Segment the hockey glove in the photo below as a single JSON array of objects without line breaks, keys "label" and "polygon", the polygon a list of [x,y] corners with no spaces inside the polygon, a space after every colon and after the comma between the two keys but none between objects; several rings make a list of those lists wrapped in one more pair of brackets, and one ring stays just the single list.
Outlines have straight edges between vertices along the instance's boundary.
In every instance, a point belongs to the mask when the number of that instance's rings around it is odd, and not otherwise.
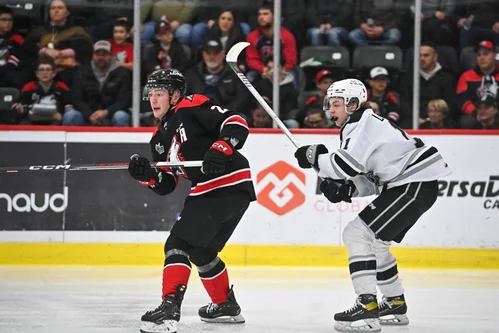
[{"label": "hockey glove", "polygon": [[343,201],[350,203],[352,202],[351,198],[356,190],[356,188],[353,182],[349,180],[345,182],[343,181],[335,181],[331,179],[325,179],[320,185],[320,190],[329,201],[333,203],[337,203]]},{"label": "hockey glove", "polygon": [[225,173],[226,169],[226,164],[231,160],[233,152],[233,147],[229,142],[222,140],[216,140],[210,148],[206,153],[202,165],[202,172],[207,175],[217,175]]},{"label": "hockey glove", "polygon": [[150,162],[148,159],[137,154],[135,154],[130,157],[130,160],[128,170],[131,177],[139,181],[143,185],[149,186],[155,184],[158,180],[158,175],[155,169],[150,167]]},{"label": "hockey glove", "polygon": [[297,160],[300,167],[303,168],[311,168],[312,166],[316,169],[319,169],[318,163],[318,159],[319,155],[328,153],[328,149],[322,144],[314,145],[303,146],[297,149],[294,155]]}]

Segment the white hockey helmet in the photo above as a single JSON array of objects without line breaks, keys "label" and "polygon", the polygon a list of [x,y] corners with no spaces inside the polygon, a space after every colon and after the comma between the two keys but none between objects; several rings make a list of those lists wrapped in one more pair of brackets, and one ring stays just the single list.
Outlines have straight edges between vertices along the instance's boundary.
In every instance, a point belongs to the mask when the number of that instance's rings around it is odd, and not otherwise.
[{"label": "white hockey helmet", "polygon": [[330,108],[330,104],[332,99],[336,97],[340,97],[344,99],[345,105],[346,107],[352,103],[357,103],[356,111],[362,103],[367,101],[367,90],[364,84],[360,80],[351,78],[353,79],[346,79],[334,82],[328,89],[324,101],[324,111],[328,112]]}]

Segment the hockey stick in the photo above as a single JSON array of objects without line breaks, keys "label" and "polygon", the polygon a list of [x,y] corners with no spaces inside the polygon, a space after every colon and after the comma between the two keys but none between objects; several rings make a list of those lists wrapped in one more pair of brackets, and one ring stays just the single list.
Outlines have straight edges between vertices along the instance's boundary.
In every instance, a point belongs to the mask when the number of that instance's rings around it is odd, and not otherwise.
[{"label": "hockey stick", "polygon": [[[0,167],[0,173],[15,173],[27,171],[55,171],[59,170],[72,171],[82,171],[105,170],[120,170],[127,169],[129,164],[128,162],[124,163],[110,163],[88,164],[84,164],[74,165],[70,164],[36,165],[31,166],[9,167]],[[182,161],[178,162],[157,162],[151,163],[151,167],[202,167],[202,161]]]},{"label": "hockey stick", "polygon": [[[226,61],[235,73],[247,88],[260,104],[268,114],[276,123],[279,127],[293,144],[296,148],[300,148],[301,146],[293,135],[268,104],[247,79],[245,75],[241,72],[237,65],[237,61],[239,54],[251,43],[245,42],[239,42],[232,47],[229,51],[226,57]],[[318,173],[319,171],[314,166],[314,170]]]},{"label": "hockey stick", "polygon": [[268,114],[276,123],[279,128],[280,128],[293,144],[297,149],[301,146],[296,139],[272,109],[263,98],[256,90],[253,86],[247,79],[245,75],[241,72],[237,65],[237,60],[240,53],[251,43],[245,42],[239,42],[232,47],[229,51],[226,57],[226,61],[235,73]]}]

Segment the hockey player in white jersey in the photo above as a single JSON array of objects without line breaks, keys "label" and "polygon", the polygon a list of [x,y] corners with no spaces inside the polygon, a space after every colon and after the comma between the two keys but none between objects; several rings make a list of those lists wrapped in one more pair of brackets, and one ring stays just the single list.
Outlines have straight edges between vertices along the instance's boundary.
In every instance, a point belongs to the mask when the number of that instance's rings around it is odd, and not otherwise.
[{"label": "hockey player in white jersey", "polygon": [[[375,114],[367,102],[367,92],[363,83],[355,78],[334,82],[329,88],[324,103],[324,108],[340,128],[340,148],[333,153],[329,153],[327,148],[321,144],[300,147],[295,154],[301,168],[315,168],[325,180],[319,187],[329,201],[335,203],[343,201],[350,202],[352,197],[379,195],[356,218],[348,223],[343,233],[343,240],[348,249],[350,274],[357,298],[353,307],[334,316],[336,330],[342,332],[380,332],[380,324],[395,325],[408,325],[407,310],[402,283],[398,276],[396,258],[388,251],[392,241],[400,243],[407,232],[416,222],[436,201],[438,194],[437,180],[450,174],[450,169],[436,148],[410,136],[390,121]],[[378,305],[376,285],[384,296]]]}]

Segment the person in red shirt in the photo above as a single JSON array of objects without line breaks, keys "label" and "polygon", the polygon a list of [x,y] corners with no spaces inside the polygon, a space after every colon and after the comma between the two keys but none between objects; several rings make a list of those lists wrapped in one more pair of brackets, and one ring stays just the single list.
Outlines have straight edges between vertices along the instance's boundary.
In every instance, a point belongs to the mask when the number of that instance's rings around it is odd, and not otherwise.
[{"label": "person in red shirt", "polygon": [[123,20],[118,20],[115,24],[113,30],[113,39],[109,41],[111,45],[112,49],[112,53],[116,60],[121,66],[133,71],[133,45],[127,41],[130,36],[130,28],[127,22]]},{"label": "person in red shirt", "polygon": [[[259,7],[258,14],[258,22],[259,28],[251,32],[247,37],[247,42],[251,44],[247,48],[246,58],[249,71],[247,74],[249,80],[253,81],[259,77],[266,78],[269,74],[265,62],[268,58],[272,57],[274,52],[273,39],[274,30],[273,25],[274,17],[272,5],[264,4]],[[293,75],[295,83],[296,81],[296,73],[294,72],[297,61],[297,50],[295,37],[287,30],[281,27],[281,51],[285,61],[285,70]]]}]

